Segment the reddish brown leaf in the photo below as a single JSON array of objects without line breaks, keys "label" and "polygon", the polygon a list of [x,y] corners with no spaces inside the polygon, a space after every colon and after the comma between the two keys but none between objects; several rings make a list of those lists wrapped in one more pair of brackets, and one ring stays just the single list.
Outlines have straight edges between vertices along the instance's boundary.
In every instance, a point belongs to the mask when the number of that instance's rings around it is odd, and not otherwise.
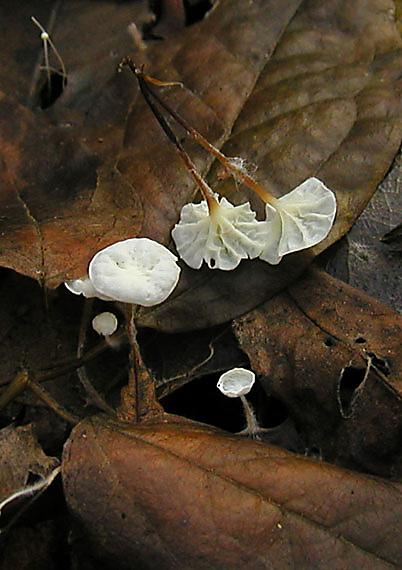
[{"label": "reddish brown leaf", "polygon": [[113,426],[93,417],[75,428],[64,454],[64,485],[69,507],[85,532],[96,555],[122,569],[133,567],[133,560],[140,568],[247,569],[290,568],[330,570],[363,566],[375,570],[400,567],[402,563],[400,543],[402,505],[400,485],[346,471],[329,465],[293,455],[276,448],[209,429],[199,424],[170,420],[166,423],[133,427]]},{"label": "reddish brown leaf", "polygon": [[[262,377],[261,381],[266,391],[283,402],[305,440],[306,448],[316,448],[325,459],[386,476],[400,476],[402,472],[402,458],[400,444],[402,409],[402,361],[400,347],[402,324],[400,316],[377,301],[322,272],[314,271],[308,273],[296,284],[235,323],[235,332],[242,348],[249,357],[252,369]],[[370,360],[373,366],[367,369]]]}]

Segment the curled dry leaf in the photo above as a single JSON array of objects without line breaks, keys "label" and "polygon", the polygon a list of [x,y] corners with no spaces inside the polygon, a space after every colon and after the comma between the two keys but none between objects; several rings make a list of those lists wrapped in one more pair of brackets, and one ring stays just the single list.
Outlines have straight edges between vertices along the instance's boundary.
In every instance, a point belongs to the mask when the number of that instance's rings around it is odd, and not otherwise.
[{"label": "curled dry leaf", "polygon": [[134,561],[139,567],[165,570],[176,568],[206,569],[217,568],[233,569],[310,568],[325,570],[365,567],[375,570],[398,568],[402,563],[400,544],[402,506],[400,484],[361,475],[285,452],[277,448],[232,436],[197,424],[167,418],[166,423],[133,427],[106,424],[102,419],[94,418],[78,424],[65,448],[63,466],[65,492],[69,507],[85,533],[93,552],[114,567],[131,570]]},{"label": "curled dry leaf", "polygon": [[400,477],[402,473],[402,457],[400,443],[402,411],[402,361],[400,347],[402,320],[399,315],[377,301],[320,271],[315,270],[308,273],[289,289],[235,322],[234,330],[242,348],[249,358],[252,369],[258,374],[266,391],[284,403],[304,438],[306,449],[316,449],[326,460],[384,476]]},{"label": "curled dry leaf", "polygon": [[146,365],[156,382],[157,395],[162,398],[195,379],[225,371],[236,366],[247,366],[247,358],[240,349],[229,324],[191,333],[166,334],[155,331],[148,331],[140,335],[140,343],[143,357]]},{"label": "curled dry leaf", "polygon": [[32,430],[32,425],[17,427],[9,426],[0,430],[0,503],[15,492],[24,488],[28,481],[30,475],[34,475],[45,479],[58,464],[57,458],[47,456],[40,446]]}]

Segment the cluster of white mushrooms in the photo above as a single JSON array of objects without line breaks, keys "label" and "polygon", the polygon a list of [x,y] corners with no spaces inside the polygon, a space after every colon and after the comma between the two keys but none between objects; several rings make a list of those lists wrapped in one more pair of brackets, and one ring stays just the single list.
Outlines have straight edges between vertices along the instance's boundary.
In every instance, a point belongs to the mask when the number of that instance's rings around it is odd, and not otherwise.
[{"label": "cluster of white mushrooms", "polygon": [[239,206],[234,206],[225,198],[220,198],[210,190],[208,198],[197,204],[188,204],[183,207],[180,220],[173,230],[172,234],[179,256],[192,268],[199,269],[204,260],[211,269],[231,270],[237,267],[242,259],[248,258],[253,259],[258,257],[271,264],[278,264],[284,255],[314,246],[327,236],[334,222],[336,211],[336,201],[334,193],[315,177],[308,179],[289,193],[278,199],[267,193],[259,191],[259,195],[266,203],[266,221],[258,221],[248,202]]},{"label": "cluster of white mushrooms", "polygon": [[[203,194],[205,199],[201,202],[187,204],[182,208],[180,220],[171,233],[179,255],[191,268],[199,269],[204,261],[211,269],[231,270],[237,267],[242,259],[258,257],[271,264],[278,264],[284,255],[314,246],[327,236],[333,224],[336,213],[336,201],[334,193],[316,178],[310,178],[278,200],[257,186],[257,193],[266,203],[266,221],[258,221],[248,202],[238,206],[231,204],[227,199],[216,194],[203,181]],[[161,244],[147,238],[131,238],[113,244],[96,253],[89,265],[88,276],[65,282],[66,287],[74,294],[144,306],[157,305],[167,299],[177,285],[181,270],[176,256]],[[225,395],[232,398],[240,397],[248,427],[242,433],[257,438],[260,430],[252,407],[245,397],[254,384],[255,376],[252,371],[236,367],[220,376],[217,387]],[[118,325],[117,318],[110,312],[98,314],[92,321],[93,328],[113,347],[112,336]]]},{"label": "cluster of white mushrooms", "polygon": [[[207,198],[199,203],[186,204],[182,209],[180,220],[171,233],[179,255],[191,268],[199,269],[204,261],[212,269],[231,270],[237,267],[242,259],[258,257],[271,264],[278,264],[284,255],[314,246],[327,236],[333,224],[336,212],[335,194],[316,178],[309,178],[294,190],[278,199],[267,193],[259,194],[266,203],[266,220],[258,221],[248,202],[238,206],[233,205],[225,197],[219,198],[207,185]],[[98,252],[90,262],[87,277],[66,282],[66,287],[73,293],[110,301],[117,301],[144,306],[151,306],[161,303],[169,297],[178,282],[181,270],[177,263],[177,257],[161,244],[147,238],[132,238],[112,244]]]},{"label": "cluster of white mushrooms", "polygon": [[[176,83],[163,83],[144,74],[130,58],[125,58],[120,66],[127,65],[138,79],[140,89],[149,107],[170,141],[175,146],[187,169],[201,192],[203,198],[202,202],[185,204],[181,211],[180,219],[171,232],[179,257],[191,268],[200,269],[204,261],[209,268],[227,271],[235,269],[243,259],[260,259],[272,265],[278,264],[285,255],[312,247],[326,238],[333,225],[337,207],[335,195],[321,180],[311,177],[282,197],[276,198],[258,183],[245,169],[243,159],[227,157],[192,127],[148,85],[171,86]],[[177,285],[181,271],[177,257],[161,244],[147,238],[131,238],[111,245],[95,254],[89,265],[88,276],[65,282],[66,287],[74,294],[149,307],[166,301]],[[191,159],[159,110],[165,111],[202,147],[223,165],[226,172],[259,196],[265,204],[265,220],[258,220],[248,201],[236,206],[214,192],[200,175]],[[252,371],[241,368],[233,368],[220,377],[217,387],[226,397],[240,397],[247,422],[245,433],[257,438],[259,428],[252,406],[245,397],[254,384],[255,376]],[[117,329],[117,317],[107,312],[96,316],[92,323],[94,330],[105,337],[106,342],[113,342],[110,338]]]}]

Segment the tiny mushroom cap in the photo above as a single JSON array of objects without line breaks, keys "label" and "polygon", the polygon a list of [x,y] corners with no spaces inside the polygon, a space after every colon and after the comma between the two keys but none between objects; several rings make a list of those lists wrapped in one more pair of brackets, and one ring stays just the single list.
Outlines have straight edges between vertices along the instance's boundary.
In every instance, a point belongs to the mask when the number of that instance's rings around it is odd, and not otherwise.
[{"label": "tiny mushroom cap", "polygon": [[218,389],[226,396],[233,398],[246,395],[251,389],[255,381],[255,375],[252,371],[242,368],[234,368],[221,375],[217,384]]},{"label": "tiny mushroom cap", "polygon": [[177,284],[180,274],[180,267],[176,264],[177,258],[166,247],[148,238],[133,238],[115,243],[98,252],[91,261],[89,267],[89,277],[95,289],[99,293],[117,301],[144,306],[152,306],[163,302],[171,293]]},{"label": "tiny mushroom cap", "polygon": [[102,312],[95,317],[92,321],[92,327],[98,334],[106,337],[112,335],[117,329],[118,325],[118,321],[116,317],[113,313],[109,312]]}]

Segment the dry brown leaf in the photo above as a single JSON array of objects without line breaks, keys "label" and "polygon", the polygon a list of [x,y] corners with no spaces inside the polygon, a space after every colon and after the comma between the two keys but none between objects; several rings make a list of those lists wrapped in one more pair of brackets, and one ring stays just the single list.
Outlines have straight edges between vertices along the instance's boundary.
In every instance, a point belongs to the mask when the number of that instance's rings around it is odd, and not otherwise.
[{"label": "dry brown leaf", "polygon": [[363,566],[372,570],[398,568],[402,563],[400,544],[402,506],[400,485],[347,471],[286,452],[274,447],[228,435],[201,425],[167,418],[167,423],[127,427],[107,424],[99,418],[92,418],[76,427],[65,449],[64,458],[64,486],[69,507],[90,541],[92,549],[101,560],[124,570],[132,567],[167,569],[281,569],[285,568],[338,570]]},{"label": "dry brown leaf", "polygon": [[252,369],[261,376],[261,381],[266,391],[284,403],[303,437],[307,448],[314,448],[327,460],[384,476],[400,477],[402,473],[402,458],[400,444],[402,409],[402,362],[400,348],[402,333],[402,321],[399,315],[377,301],[322,272],[316,270],[308,272],[298,282],[257,309],[235,322],[235,332],[241,347],[249,358]]},{"label": "dry brown leaf", "polygon": [[[165,304],[146,311],[142,321],[144,325],[170,331],[207,327],[245,313],[277,292],[296,277],[311,261],[313,255],[318,254],[344,234],[364,208],[389,167],[400,144],[402,132],[402,99],[399,72],[402,62],[401,39],[394,24],[394,3],[387,0],[374,0],[369,2],[317,1],[303,3],[281,39],[243,108],[223,149],[228,156],[240,156],[259,167],[255,176],[276,194],[286,193],[309,176],[317,176],[337,193],[338,211],[335,226],[326,240],[307,253],[294,254],[281,262],[279,268],[260,263],[244,264],[232,272],[185,270],[178,288]],[[209,179],[212,186],[237,201],[244,200],[244,195],[231,180],[219,181],[219,166],[212,169]]]},{"label": "dry brown leaf", "polygon": [[53,457],[49,457],[45,454],[34,436],[31,425],[17,427],[11,426],[4,428],[0,431],[0,502],[7,498],[15,492],[24,488],[28,481],[29,475],[34,475],[43,478],[49,475],[52,470],[58,465],[58,460]]},{"label": "dry brown leaf", "polygon": [[[124,149],[116,166],[112,153],[104,167],[99,169],[95,179],[93,168],[88,168],[86,180],[91,179],[91,184],[80,183],[80,190],[72,174],[70,193],[60,196],[49,184],[56,173],[51,173],[44,179],[39,178],[35,168],[45,151],[43,140],[35,144],[30,139],[38,137],[35,127],[29,130],[22,119],[22,132],[17,133],[9,114],[9,104],[0,114],[9,129],[10,153],[5,155],[1,184],[8,189],[11,204],[23,200],[19,208],[4,217],[1,232],[1,264],[37,278],[39,274],[46,285],[55,286],[66,278],[85,274],[88,262],[95,251],[116,240],[140,234],[165,242],[182,206],[193,194],[193,187],[185,171],[142,101],[135,101],[127,125]],[[268,57],[273,50],[281,33],[301,0],[287,0],[278,7],[274,1],[269,14],[261,10],[260,2],[250,6],[239,1],[235,11],[232,3],[225,2],[204,22],[187,30],[178,43],[173,41],[148,53],[158,62],[149,70],[158,75],[160,69],[171,80],[177,75],[186,83],[188,90],[181,91],[176,98],[179,105],[184,105],[188,116],[215,142],[227,137],[231,128]],[[20,175],[13,158],[21,160],[23,147],[31,149],[23,154],[29,176],[21,188]],[[105,151],[93,149],[94,137],[89,124],[89,143],[94,154],[98,157]],[[243,18],[241,43],[237,36],[237,18]],[[67,29],[74,26],[73,13],[68,23],[63,22]],[[62,159],[50,144],[56,163]],[[60,108],[56,117],[65,129]],[[33,195],[29,199],[24,196],[26,186]],[[29,125],[35,120],[32,116],[25,118]],[[58,211],[49,216],[46,212],[49,208]],[[116,93],[104,92],[105,100]],[[21,256],[14,255],[16,250],[22,250]],[[222,74],[226,79],[222,86],[220,79]],[[135,78],[127,77],[134,86]],[[115,134],[112,128],[111,137],[115,141]],[[40,206],[46,201],[45,212]],[[30,255],[36,248],[37,256]],[[25,264],[19,259],[25,255]],[[78,93],[78,105],[82,96]],[[103,135],[108,138],[107,128]]]},{"label": "dry brown leaf", "polygon": [[[258,177],[280,195],[314,173],[337,192],[339,207],[337,222],[328,239],[311,252],[292,256],[276,268],[257,262],[252,265],[253,278],[250,282],[250,264],[243,263],[235,273],[185,270],[180,288],[168,303],[142,316],[141,324],[170,331],[198,328],[224,322],[250,309],[291,282],[321,250],[345,233],[363,208],[386,171],[401,141],[401,95],[398,83],[402,43],[394,22],[393,3],[389,0],[360,1],[351,5],[345,0],[303,3],[293,19],[300,0],[243,2],[222,0],[203,22],[184,31],[181,36],[147,50],[148,71],[167,80],[182,80],[187,88],[173,90],[166,98],[194,125],[229,154],[240,155],[259,166]],[[113,241],[142,234],[167,244],[182,205],[194,196],[194,186],[143,101],[134,98],[126,126],[124,147],[115,162],[115,152],[120,130],[113,127],[124,117],[127,101],[119,109],[108,134],[105,124],[100,131],[106,135],[106,149],[113,149],[106,163],[95,172],[91,162],[84,182],[77,190],[74,165],[70,185],[75,188],[67,196],[51,190],[51,174],[41,178],[34,168],[40,160],[34,155],[28,178],[21,179],[13,161],[27,145],[42,157],[43,145],[26,144],[35,136],[35,128],[18,136],[10,129],[11,152],[6,153],[3,183],[8,188],[16,184],[10,193],[12,209],[3,218],[1,248],[2,264],[41,279],[46,285],[55,286],[65,278],[84,275],[93,252]],[[89,157],[99,160],[105,158],[100,143],[96,143],[96,111],[92,122],[87,122]],[[218,182],[215,168],[209,175],[213,186],[240,201],[246,196],[229,181]],[[211,161],[201,150],[189,147],[200,170],[207,172]],[[71,116],[69,109],[79,108],[83,95],[77,91],[75,100],[65,104],[67,117]],[[104,89],[101,99],[107,103],[116,92],[114,85]],[[53,116],[63,125],[63,104]],[[66,135],[65,145],[80,146]],[[74,27],[72,16],[66,28]],[[26,119],[34,128],[32,117]]]},{"label": "dry brown leaf", "polygon": [[[78,0],[73,3],[65,2],[34,0],[16,3],[11,0],[3,0],[0,7],[0,44],[3,63],[0,74],[0,89],[11,97],[15,97],[19,103],[33,107],[38,105],[39,90],[44,86],[46,74],[40,67],[44,64],[43,48],[39,30],[30,19],[33,15],[49,33],[64,62],[68,75],[68,82],[59,102],[64,106],[64,113],[75,110],[90,114],[92,107],[102,95],[102,90],[115,75],[116,67],[121,59],[136,47],[127,27],[130,23],[135,22],[139,28],[151,16],[147,0],[133,0],[122,3],[117,1],[107,0],[95,3],[91,0]],[[50,52],[50,64],[56,69],[61,69],[54,54]],[[69,127],[75,127],[74,122]]]},{"label": "dry brown leaf", "polygon": [[400,225],[402,206],[402,155],[399,153],[391,170],[343,242],[329,261],[326,269],[332,275],[369,294],[398,311],[402,312],[402,290],[400,286],[401,252]]}]

